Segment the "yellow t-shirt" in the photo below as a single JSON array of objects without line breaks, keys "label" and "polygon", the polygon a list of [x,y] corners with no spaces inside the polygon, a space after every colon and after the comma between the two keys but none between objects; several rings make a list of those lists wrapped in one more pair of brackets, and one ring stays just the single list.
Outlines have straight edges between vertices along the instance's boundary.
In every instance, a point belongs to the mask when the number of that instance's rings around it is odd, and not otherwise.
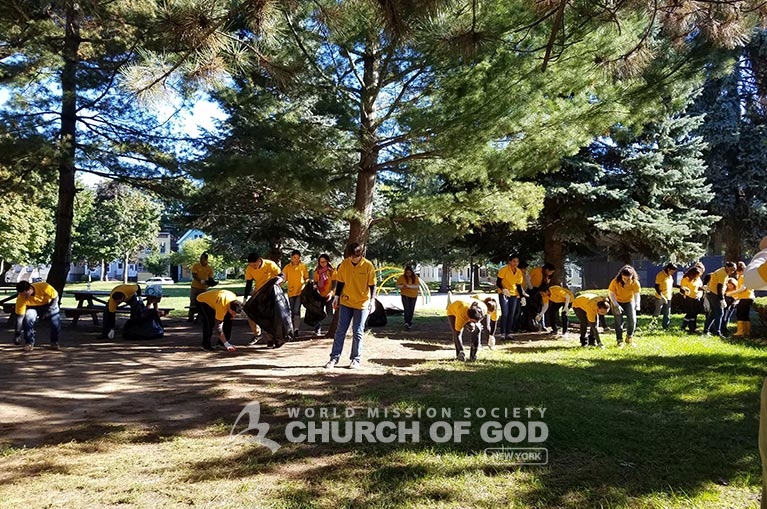
[{"label": "yellow t-shirt", "polygon": [[15,311],[16,315],[24,315],[28,306],[31,307],[43,306],[58,298],[58,293],[51,285],[46,282],[38,282],[30,284],[34,289],[34,295],[29,297],[18,294],[15,305]]},{"label": "yellow t-shirt", "polygon": [[[738,300],[741,299],[755,299],[755,294],[753,289],[745,288],[745,289],[732,294],[731,297]],[[744,287],[744,276],[742,275],[738,277],[738,288]]]},{"label": "yellow t-shirt", "polygon": [[[683,277],[680,283],[680,292],[687,297],[696,299],[701,297],[701,293],[702,282],[700,277],[696,277],[695,279],[691,280],[687,277]],[[684,291],[685,288],[688,291]]]},{"label": "yellow t-shirt", "polygon": [[340,304],[353,309],[363,309],[367,306],[370,299],[370,286],[374,286],[376,282],[375,269],[372,263],[363,256],[355,267],[350,258],[343,259],[336,272],[336,279],[338,283],[345,283],[340,296]]},{"label": "yellow t-shirt", "polygon": [[208,290],[198,295],[196,299],[198,302],[206,304],[215,310],[215,319],[222,322],[229,310],[230,303],[237,300],[237,296],[232,292],[228,290]]},{"label": "yellow t-shirt", "polygon": [[124,300],[128,301],[127,300],[133,297],[137,293],[139,289],[139,285],[135,284],[125,284],[114,287],[111,291],[110,296],[107,307],[108,311],[113,313],[117,311],[118,304],[112,297],[115,293],[119,292],[124,294]]},{"label": "yellow t-shirt", "polygon": [[569,301],[572,305],[575,299],[575,297],[572,291],[566,288],[556,285],[549,287],[550,293],[549,301],[556,303],[564,303],[569,295]]},{"label": "yellow t-shirt", "polygon": [[271,279],[280,275],[281,271],[278,265],[271,260],[266,259],[262,259],[262,263],[260,267],[254,270],[249,264],[245,271],[245,281],[252,280],[254,281],[254,287],[253,291],[254,293],[260,289],[265,283]]},{"label": "yellow t-shirt", "polygon": [[707,288],[711,292],[716,293],[718,286],[720,283],[724,289],[726,280],[728,276],[724,267],[722,267],[711,274]]},{"label": "yellow t-shirt", "polygon": [[[520,297],[516,286],[518,285],[524,286],[524,272],[517,267],[516,272],[512,271],[511,266],[507,265],[499,270],[498,276],[501,280],[502,288],[509,290],[512,296]],[[498,293],[502,293],[502,289],[498,289]]]},{"label": "yellow t-shirt", "polygon": [[308,280],[308,270],[305,264],[301,263],[294,265],[292,263],[288,263],[283,269],[282,271],[285,276],[288,289],[288,297],[293,297],[300,296],[303,289],[304,285]]},{"label": "yellow t-shirt", "polygon": [[[672,299],[673,277],[664,270],[661,270],[656,276],[655,283],[660,289],[660,295],[664,296],[668,299]],[[655,297],[658,298],[657,292]]]},{"label": "yellow t-shirt", "polygon": [[[396,282],[396,286],[400,289],[400,294],[406,297],[417,298],[419,294],[419,290],[420,282],[418,276],[415,276],[415,282],[412,283],[408,282],[403,274],[398,278]],[[410,288],[405,285],[413,285],[417,288]]]},{"label": "yellow t-shirt", "polygon": [[535,267],[529,271],[529,279],[531,288],[536,288],[540,286],[543,282],[544,275],[542,267]]},{"label": "yellow t-shirt", "polygon": [[[199,263],[194,264],[191,271],[193,275],[197,275],[197,279],[193,279],[191,284],[191,288],[201,289],[205,289],[208,287],[201,282],[213,278],[213,267],[209,264],[205,266],[198,262]],[[200,281],[196,280],[199,279]]]},{"label": "yellow t-shirt", "polygon": [[607,298],[586,293],[587,294],[582,294],[575,298],[573,305],[573,309],[580,309],[586,312],[588,323],[596,323],[598,314],[598,303],[602,301],[608,302]]},{"label": "yellow t-shirt", "polygon": [[483,314],[487,315],[487,308],[484,302],[477,300],[472,300],[472,302],[467,302],[462,300],[458,300],[451,303],[447,308],[447,316],[455,316],[455,323],[454,327],[455,331],[460,331],[470,320],[468,315],[468,311],[472,304],[476,303],[478,307],[482,310]]},{"label": "yellow t-shirt", "polygon": [[[486,298],[490,297],[494,299],[496,298],[488,294],[482,296],[479,294],[475,294],[470,296],[471,298],[480,302],[485,306],[485,312],[488,312],[487,309],[486,303],[484,302]],[[496,300],[496,306],[494,312],[490,313],[490,317],[492,321],[498,321],[499,307]]]},{"label": "yellow t-shirt", "polygon": [[622,286],[614,277],[609,286],[608,291],[614,293],[618,303],[628,303],[632,301],[634,297],[634,295],[640,293],[641,289],[640,284],[636,281],[631,281]]}]

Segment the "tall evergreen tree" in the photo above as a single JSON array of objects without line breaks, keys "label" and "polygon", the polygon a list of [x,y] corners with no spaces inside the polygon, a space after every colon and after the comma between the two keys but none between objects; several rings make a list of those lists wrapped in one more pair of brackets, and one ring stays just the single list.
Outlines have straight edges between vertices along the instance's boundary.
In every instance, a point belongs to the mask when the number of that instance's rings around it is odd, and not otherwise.
[{"label": "tall evergreen tree", "polygon": [[767,83],[764,79],[763,53],[767,48],[767,35],[762,31],[758,31],[746,46],[733,54],[740,58],[733,58],[729,73],[722,75],[711,75],[707,81],[703,92],[694,105],[695,111],[705,115],[705,121],[699,130],[708,145],[704,153],[707,169],[706,177],[711,184],[715,197],[710,206],[711,211],[721,216],[721,220],[715,225],[714,234],[723,242],[726,259],[739,260],[749,250],[753,248],[767,229],[767,188],[764,184],[767,174],[767,113],[765,101],[767,94]]}]

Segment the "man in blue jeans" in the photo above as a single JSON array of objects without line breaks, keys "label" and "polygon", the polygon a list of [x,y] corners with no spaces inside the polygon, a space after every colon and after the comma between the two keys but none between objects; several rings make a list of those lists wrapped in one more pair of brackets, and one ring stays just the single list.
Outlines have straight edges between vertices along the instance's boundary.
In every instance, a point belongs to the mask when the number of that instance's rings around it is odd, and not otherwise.
[{"label": "man in blue jeans", "polygon": [[15,344],[20,346],[22,333],[25,340],[24,351],[33,351],[36,337],[35,328],[38,318],[51,317],[51,349],[59,349],[60,321],[60,316],[57,291],[49,284],[45,282],[30,283],[26,281],[22,281],[17,284],[16,289],[18,294],[15,306],[16,321],[15,332]]},{"label": "man in blue jeans", "polygon": [[334,299],[334,307],[337,311],[339,319],[329,360],[324,368],[331,369],[336,367],[341,356],[348,328],[353,321],[353,337],[349,369],[357,369],[361,367],[362,342],[364,331],[365,323],[369,314],[374,308],[376,283],[375,268],[371,262],[363,257],[363,247],[356,243],[352,243],[347,248],[346,253],[348,257],[339,265],[336,274],[336,295]]}]

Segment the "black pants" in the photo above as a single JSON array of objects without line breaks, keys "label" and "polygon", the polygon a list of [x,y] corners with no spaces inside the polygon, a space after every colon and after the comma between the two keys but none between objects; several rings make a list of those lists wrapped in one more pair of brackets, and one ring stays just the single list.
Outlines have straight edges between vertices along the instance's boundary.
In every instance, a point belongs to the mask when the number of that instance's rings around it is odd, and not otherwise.
[{"label": "black pants", "polygon": [[[211,306],[198,301],[198,305],[199,311],[203,319],[203,330],[202,343],[203,347],[210,348],[212,347],[211,340],[216,324],[215,311]],[[231,337],[232,323],[231,315],[227,312],[223,320],[223,332],[227,341],[229,341]]]}]

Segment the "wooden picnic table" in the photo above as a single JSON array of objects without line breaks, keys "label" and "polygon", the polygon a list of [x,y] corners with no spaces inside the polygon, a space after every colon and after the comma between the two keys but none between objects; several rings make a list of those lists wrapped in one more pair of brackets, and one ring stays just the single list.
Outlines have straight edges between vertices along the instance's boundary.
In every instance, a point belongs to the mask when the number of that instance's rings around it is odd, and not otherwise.
[{"label": "wooden picnic table", "polygon": [[[90,314],[92,318],[94,325],[98,325],[98,315],[106,311],[111,291],[105,290],[65,290],[66,293],[73,296],[77,302],[77,307],[62,307],[61,310],[67,317],[71,317],[73,326],[77,325],[80,316],[84,314]],[[121,313],[130,313],[130,307],[125,301],[118,305],[116,312]],[[174,308],[164,308],[156,307],[157,312],[161,316],[167,315]],[[151,297],[146,297],[147,304],[150,304]]]}]

